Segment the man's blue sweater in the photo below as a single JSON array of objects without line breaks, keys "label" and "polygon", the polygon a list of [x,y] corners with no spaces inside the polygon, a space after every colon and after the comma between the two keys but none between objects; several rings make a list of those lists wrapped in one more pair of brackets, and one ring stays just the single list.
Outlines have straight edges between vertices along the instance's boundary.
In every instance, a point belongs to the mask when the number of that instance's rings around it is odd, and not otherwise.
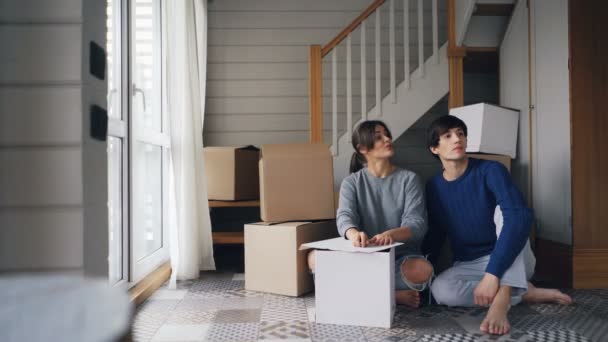
[{"label": "man's blue sweater", "polygon": [[[521,193],[512,182],[510,175],[505,167],[498,162],[469,158],[467,168],[463,175],[452,181],[446,181],[441,172],[428,181],[426,190],[429,228],[429,234],[425,243],[426,249],[433,255],[437,254],[444,240],[446,233],[450,241],[455,261],[470,261],[490,254],[490,261],[485,271],[500,278],[511,265],[528,240],[533,216],[532,211],[526,205]],[[500,206],[504,221],[503,228],[498,241],[496,235],[496,227],[493,219],[496,205]]]}]

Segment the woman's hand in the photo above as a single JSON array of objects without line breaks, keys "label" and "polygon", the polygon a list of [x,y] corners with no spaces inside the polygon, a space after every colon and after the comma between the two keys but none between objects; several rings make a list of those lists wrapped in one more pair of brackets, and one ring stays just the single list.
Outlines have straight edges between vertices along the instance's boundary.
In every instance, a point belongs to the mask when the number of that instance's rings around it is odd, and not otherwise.
[{"label": "woman's hand", "polygon": [[393,244],[394,240],[391,234],[391,231],[385,231],[384,233],[378,234],[371,238],[368,242],[368,244],[379,245],[377,246],[388,245]]},{"label": "woman's hand", "polygon": [[349,228],[351,229],[347,230],[346,235],[347,239],[352,241],[354,247],[366,247],[368,244],[368,237],[366,233],[364,232],[358,231],[358,230],[354,228]]}]

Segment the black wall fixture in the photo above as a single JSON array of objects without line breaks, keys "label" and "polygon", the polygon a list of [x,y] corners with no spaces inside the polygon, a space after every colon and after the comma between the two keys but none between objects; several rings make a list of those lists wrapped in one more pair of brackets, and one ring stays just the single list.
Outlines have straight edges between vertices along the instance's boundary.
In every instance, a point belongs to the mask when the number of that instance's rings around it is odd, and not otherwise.
[{"label": "black wall fixture", "polygon": [[90,66],[90,73],[94,76],[100,80],[105,80],[106,58],[106,53],[103,47],[92,41],[90,43],[90,54],[89,52],[90,60],[89,64]]},{"label": "black wall fixture", "polygon": [[107,137],[108,123],[108,118],[107,111],[103,108],[93,104],[90,108],[90,134],[92,138],[102,141],[106,141]]}]

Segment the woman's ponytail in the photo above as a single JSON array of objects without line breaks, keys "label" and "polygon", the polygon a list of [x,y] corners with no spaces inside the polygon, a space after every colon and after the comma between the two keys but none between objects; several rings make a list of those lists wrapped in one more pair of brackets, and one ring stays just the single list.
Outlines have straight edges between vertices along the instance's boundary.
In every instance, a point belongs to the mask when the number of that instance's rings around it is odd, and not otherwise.
[{"label": "woman's ponytail", "polygon": [[352,155],[349,169],[350,173],[354,173],[362,169],[364,166],[363,156],[358,152],[354,152]]}]

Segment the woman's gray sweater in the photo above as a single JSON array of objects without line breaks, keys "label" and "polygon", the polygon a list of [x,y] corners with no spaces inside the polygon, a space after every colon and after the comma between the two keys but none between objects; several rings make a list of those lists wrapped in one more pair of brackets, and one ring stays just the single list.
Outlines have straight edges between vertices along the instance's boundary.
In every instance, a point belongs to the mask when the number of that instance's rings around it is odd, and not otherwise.
[{"label": "woman's gray sweater", "polygon": [[423,189],[420,178],[413,172],[397,167],[394,172],[383,178],[373,176],[365,166],[363,169],[346,177],[341,184],[339,206],[337,213],[337,225],[339,233],[342,237],[349,228],[353,227],[366,233],[370,239],[375,235],[394,228],[409,227],[413,236],[396,249],[396,255],[420,254],[422,241],[427,231],[427,217]]}]

